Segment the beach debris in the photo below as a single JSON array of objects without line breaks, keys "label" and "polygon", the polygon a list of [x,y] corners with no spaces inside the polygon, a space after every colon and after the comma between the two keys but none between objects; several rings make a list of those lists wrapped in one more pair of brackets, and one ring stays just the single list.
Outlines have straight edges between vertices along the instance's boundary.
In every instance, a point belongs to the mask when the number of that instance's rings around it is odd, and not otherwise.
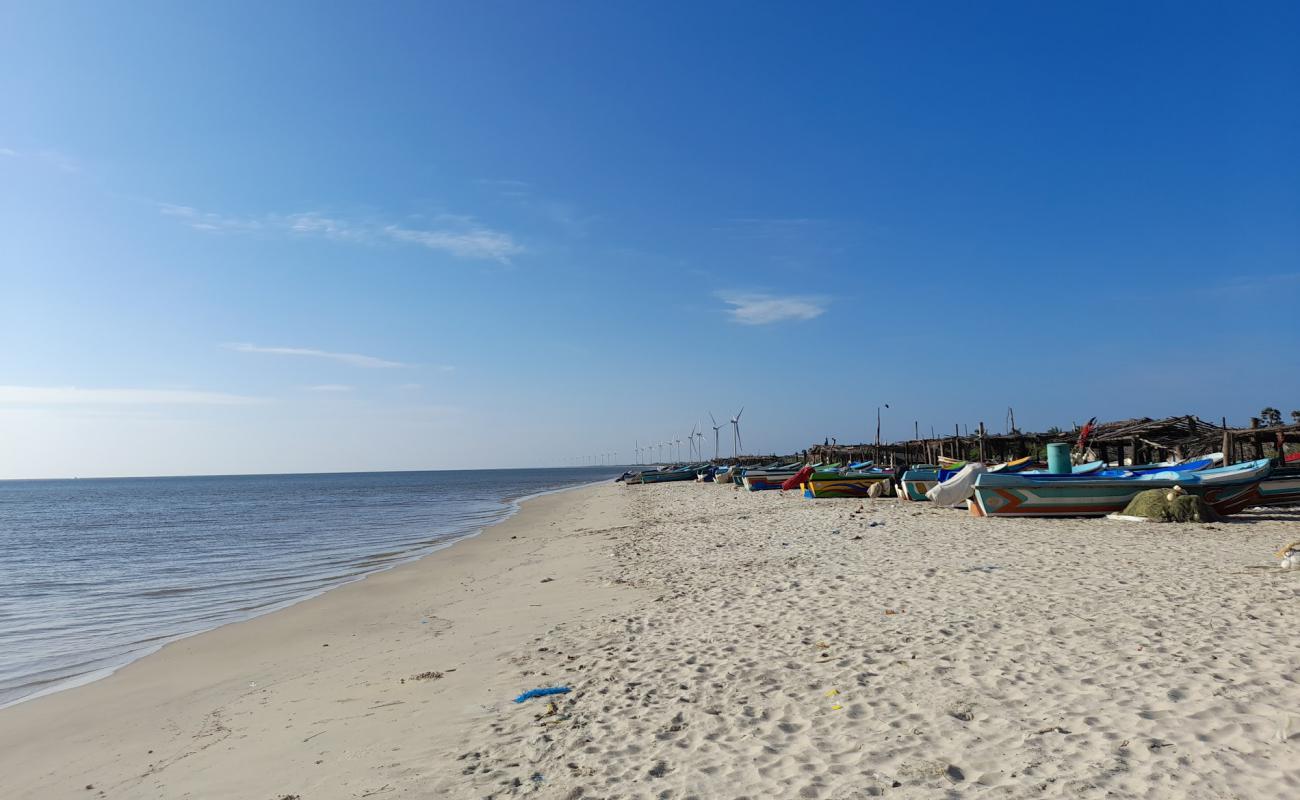
[{"label": "beach debris", "polygon": [[955,765],[949,764],[944,772],[944,777],[950,782],[954,784],[964,781],[965,777],[964,773],[960,768]]},{"label": "beach debris", "polygon": [[[824,693],[827,698],[834,698],[840,694],[839,690],[835,688],[831,688]],[[830,710],[835,711],[842,710],[842,705],[837,702],[833,702],[830,706]]]},{"label": "beach debris", "polygon": [[443,678],[445,673],[437,671],[427,671],[415,675],[411,677],[411,680],[421,681],[426,680],[435,680]]},{"label": "beach debris", "polygon": [[540,582],[542,583],[553,582],[555,579],[551,577],[543,578]]},{"label": "beach debris", "polygon": [[819,641],[814,645],[819,649],[824,650],[829,648],[830,644],[824,641]]},{"label": "beach debris", "polygon": [[1289,544],[1277,551],[1276,557],[1280,559],[1279,567],[1284,570],[1300,569],[1300,540]]},{"label": "beach debris", "polygon": [[967,703],[960,703],[949,708],[947,713],[954,718],[966,722],[973,721],[974,717],[973,710],[973,706]]},{"label": "beach debris", "polygon": [[527,691],[515,698],[514,703],[522,703],[530,699],[552,695],[565,694],[571,692],[571,688],[566,686],[561,687],[547,687],[539,688]]},{"label": "beach debris", "polygon": [[838,534],[842,531],[841,530],[837,528],[838,529],[833,529],[829,532],[832,534]]}]

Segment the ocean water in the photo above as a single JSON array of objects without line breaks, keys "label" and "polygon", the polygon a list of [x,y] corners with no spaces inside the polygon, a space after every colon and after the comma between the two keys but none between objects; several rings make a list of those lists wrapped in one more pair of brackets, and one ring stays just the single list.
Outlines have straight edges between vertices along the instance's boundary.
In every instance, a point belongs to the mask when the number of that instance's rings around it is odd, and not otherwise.
[{"label": "ocean water", "polygon": [[617,477],[617,468],[588,468],[28,481],[0,481],[0,707],[100,677],[172,640],[273,610],[439,548],[510,516],[522,497]]}]

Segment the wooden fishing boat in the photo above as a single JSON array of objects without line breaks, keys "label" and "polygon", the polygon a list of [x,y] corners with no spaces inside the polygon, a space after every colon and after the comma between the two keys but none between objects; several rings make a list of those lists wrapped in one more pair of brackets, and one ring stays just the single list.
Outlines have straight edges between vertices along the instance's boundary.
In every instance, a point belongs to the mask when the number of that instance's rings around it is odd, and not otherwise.
[{"label": "wooden fishing boat", "polygon": [[689,481],[695,479],[697,467],[689,465],[680,467],[640,473],[640,479],[637,483],[645,484],[680,481]]},{"label": "wooden fishing boat", "polygon": [[804,486],[805,496],[816,498],[847,497],[867,498],[872,486],[881,483],[888,483],[893,477],[892,473],[880,471],[834,472],[812,472]]},{"label": "wooden fishing boat", "polygon": [[910,469],[906,470],[901,478],[902,497],[910,501],[928,501],[926,493],[939,483],[939,469],[937,465],[913,465]]},{"label": "wooden fishing boat", "polygon": [[1033,465],[1033,457],[1029,456],[1009,461],[989,467],[988,471],[995,473],[1003,472],[1010,473],[1021,472]]},{"label": "wooden fishing boat", "polygon": [[1057,475],[1028,473],[1011,474],[985,473],[977,476],[974,485],[975,498],[985,516],[1101,516],[1122,511],[1137,493],[1144,490],[1180,486],[1189,493],[1200,495],[1213,510],[1226,516],[1259,502],[1261,481],[1270,474],[1273,465],[1267,459],[1215,469],[1185,473],[1169,471],[1144,474]]},{"label": "wooden fishing boat", "polygon": [[796,464],[793,468],[783,467],[774,469],[756,470],[746,470],[741,479],[742,486],[750,491],[773,490],[780,489],[785,480],[793,476],[800,470]]},{"label": "wooden fishing boat", "polygon": [[713,478],[714,483],[718,485],[733,485],[733,475],[739,471],[738,467],[734,465],[717,467],[714,473]]},{"label": "wooden fishing boat", "polygon": [[1268,477],[1261,481],[1259,489],[1260,497],[1257,505],[1264,506],[1283,506],[1300,504],[1300,466],[1288,466],[1275,469]]}]

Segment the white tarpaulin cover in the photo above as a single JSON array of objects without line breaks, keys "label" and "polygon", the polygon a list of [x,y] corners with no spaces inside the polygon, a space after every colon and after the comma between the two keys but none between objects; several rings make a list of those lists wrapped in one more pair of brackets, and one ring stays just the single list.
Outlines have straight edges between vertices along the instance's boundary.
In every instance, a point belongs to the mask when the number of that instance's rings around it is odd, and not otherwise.
[{"label": "white tarpaulin cover", "polygon": [[975,463],[969,463],[956,474],[946,481],[935,486],[925,493],[931,501],[940,506],[949,507],[957,506],[973,496],[973,487],[977,476],[987,470],[983,464]]}]

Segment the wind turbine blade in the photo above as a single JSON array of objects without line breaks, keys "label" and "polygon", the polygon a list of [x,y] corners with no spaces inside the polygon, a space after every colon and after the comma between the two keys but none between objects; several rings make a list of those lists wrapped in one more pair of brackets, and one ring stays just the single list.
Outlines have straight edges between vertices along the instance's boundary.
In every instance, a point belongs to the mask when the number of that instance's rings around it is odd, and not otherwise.
[{"label": "wind turbine blade", "polygon": [[716,420],[710,410],[709,414],[711,421],[711,422],[714,426],[718,426]]},{"label": "wind turbine blade", "polygon": [[742,414],[743,416],[744,407],[743,405],[742,407],[736,416],[737,422],[740,418]]}]

